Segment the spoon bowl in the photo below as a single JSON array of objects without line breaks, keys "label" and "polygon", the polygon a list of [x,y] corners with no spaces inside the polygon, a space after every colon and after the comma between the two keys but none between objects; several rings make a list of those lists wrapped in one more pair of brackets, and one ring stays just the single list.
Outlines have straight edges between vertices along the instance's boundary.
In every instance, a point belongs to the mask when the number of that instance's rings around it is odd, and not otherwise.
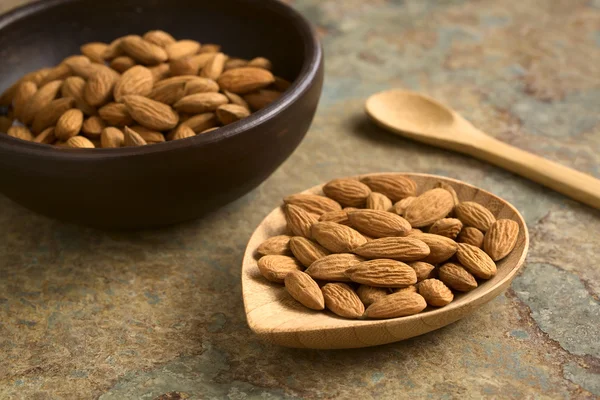
[{"label": "spoon bowl", "polygon": [[[250,239],[244,256],[242,268],[242,289],[247,321],[251,329],[264,340],[287,347],[329,349],[369,347],[402,340],[429,332],[461,319],[503,292],[509,285],[524,261],[527,253],[529,240],[526,224],[519,212],[508,202],[490,193],[461,181],[434,175],[409,173],[403,174],[417,182],[418,194],[430,189],[441,181],[453,187],[461,201],[474,201],[485,206],[498,218],[512,219],[519,224],[519,234],[516,246],[508,256],[497,263],[498,273],[491,279],[482,283],[473,291],[456,295],[453,302],[443,308],[429,308],[418,314],[406,317],[383,320],[352,320],[340,318],[329,312],[310,311],[290,297],[283,286],[268,281],[261,276],[257,264],[257,247],[269,237],[287,233],[285,218],[280,206],[273,210],[259,225]],[[323,184],[309,189],[303,193],[322,194]]]}]

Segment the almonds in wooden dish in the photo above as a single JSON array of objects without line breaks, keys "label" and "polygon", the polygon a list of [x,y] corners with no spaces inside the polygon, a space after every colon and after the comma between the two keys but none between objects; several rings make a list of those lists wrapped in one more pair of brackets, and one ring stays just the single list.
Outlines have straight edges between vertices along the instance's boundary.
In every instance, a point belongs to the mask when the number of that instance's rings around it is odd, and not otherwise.
[{"label": "almonds in wooden dish", "polygon": [[[79,136],[89,138],[94,146],[111,148],[162,143],[168,140],[180,140],[207,133],[245,118],[276,100],[290,86],[288,80],[272,75],[273,63],[264,57],[256,57],[249,61],[233,58],[222,52],[218,44],[203,44],[191,39],[178,40],[166,31],[153,30],[141,35],[128,35],[114,40],[110,43],[94,42],[83,44],[80,49],[81,54],[69,56],[56,66],[35,71],[24,76],[0,95],[0,106],[5,107],[5,115],[0,115],[0,133],[6,134],[13,124],[25,126],[34,138],[51,128],[53,133],[44,135],[36,142],[70,148],[67,142],[70,137]],[[104,128],[114,128],[124,133],[124,140],[100,140]],[[22,129],[12,129],[12,136],[25,140],[32,140]],[[79,111],[85,116],[78,130],[79,121],[70,121],[72,127],[65,126]],[[72,144],[78,148],[91,148],[86,140],[73,140]],[[70,112],[58,125],[60,117],[71,109],[79,110]],[[110,130],[106,135],[116,139],[116,131]],[[133,134],[126,133],[125,126],[132,130]],[[133,124],[145,130],[132,129]]]},{"label": "almonds in wooden dish", "polygon": [[[316,310],[322,310],[317,289],[320,284],[326,308],[339,316],[353,318],[395,318],[419,313],[427,307],[444,307],[462,293],[477,289],[479,281],[492,278],[497,272],[495,261],[506,257],[514,248],[519,232],[519,225],[513,220],[496,219],[493,213],[476,202],[461,202],[454,188],[440,181],[433,189],[420,191],[413,181],[399,174],[383,174],[381,178],[375,176],[361,179],[349,178],[334,179],[323,186],[324,195],[299,193],[285,198],[283,207],[288,229],[294,236],[280,235],[267,240],[259,248],[259,269],[273,281],[282,280],[281,266],[286,266],[292,282],[290,295],[300,303]],[[274,279],[272,271],[281,272]]]}]

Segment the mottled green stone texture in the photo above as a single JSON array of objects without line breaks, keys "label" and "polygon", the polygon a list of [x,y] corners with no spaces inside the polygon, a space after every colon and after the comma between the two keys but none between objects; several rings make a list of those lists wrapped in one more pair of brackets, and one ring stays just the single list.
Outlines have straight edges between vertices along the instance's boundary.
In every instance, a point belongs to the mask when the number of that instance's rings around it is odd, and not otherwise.
[{"label": "mottled green stone texture", "polygon": [[[304,142],[279,170],[253,192],[203,219],[163,230],[134,233],[104,233],[45,219],[0,196],[0,399],[203,399],[348,398],[352,399],[413,398],[592,399],[600,396],[600,212],[483,162],[393,136],[372,125],[364,116],[363,103],[371,93],[396,86],[421,91],[451,105],[483,130],[508,143],[600,178],[600,0],[445,0],[299,0],[291,3],[317,25],[326,53],[326,83],[317,116]],[[373,348],[342,351],[316,351],[279,348],[259,341],[247,327],[241,298],[240,265],[246,242],[259,221],[287,195],[335,177],[380,171],[407,171],[440,174],[463,180],[506,198],[524,214],[531,232],[530,256],[511,289],[467,318],[440,330],[407,341]],[[0,12],[6,11],[24,0],[1,0]]]}]

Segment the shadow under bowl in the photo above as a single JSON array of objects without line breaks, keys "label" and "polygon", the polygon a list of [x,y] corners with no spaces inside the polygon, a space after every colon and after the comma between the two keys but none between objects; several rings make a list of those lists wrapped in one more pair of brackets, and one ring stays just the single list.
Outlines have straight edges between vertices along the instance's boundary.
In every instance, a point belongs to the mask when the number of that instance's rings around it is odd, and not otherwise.
[{"label": "shadow under bowl", "polygon": [[[404,173],[403,175],[416,181],[419,194],[434,187],[439,182],[445,182],[454,188],[460,201],[474,201],[488,208],[496,218],[514,219],[520,227],[516,246],[508,256],[497,262],[497,274],[489,280],[481,282],[477,288],[469,292],[457,294],[451,303],[441,308],[429,307],[422,312],[411,316],[381,320],[354,320],[338,317],[328,312],[315,312],[301,305],[290,297],[282,285],[270,282],[263,278],[257,266],[256,250],[261,243],[270,237],[287,233],[287,228],[283,210],[279,206],[264,219],[254,232],[247,246],[242,265],[242,291],[248,325],[263,340],[287,347],[325,349],[353,348],[374,346],[403,340],[435,330],[461,319],[502,293],[510,284],[525,260],[529,244],[529,237],[525,221],[516,208],[506,201],[488,192],[458,180],[435,175]],[[323,195],[321,184],[303,192]]]},{"label": "shadow under bowl", "polygon": [[106,229],[132,229],[162,226],[197,218],[242,196],[260,184],[295,150],[308,130],[317,108],[323,81],[323,57],[317,35],[306,19],[290,7],[276,0],[103,0],[51,0],[30,4],[0,17],[0,49],[3,56],[0,65],[0,88],[7,88],[28,72],[55,65],[69,55],[78,54],[81,44],[96,41],[108,42],[128,34],[140,34],[153,29],[162,29],[181,39],[220,44],[226,54],[240,58],[266,57],[273,62],[275,74],[293,82],[291,87],[274,103],[245,119],[209,133],[186,139],[147,146],[115,149],[67,149],[23,141],[0,134],[0,191],[16,202],[38,213],[61,220]]}]

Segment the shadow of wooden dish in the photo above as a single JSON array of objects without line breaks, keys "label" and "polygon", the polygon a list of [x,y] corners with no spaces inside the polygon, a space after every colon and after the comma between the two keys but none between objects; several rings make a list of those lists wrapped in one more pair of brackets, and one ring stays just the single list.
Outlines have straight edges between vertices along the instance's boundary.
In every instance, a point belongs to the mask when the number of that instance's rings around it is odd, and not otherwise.
[{"label": "shadow of wooden dish", "polygon": [[[432,188],[440,181],[450,184],[456,191],[461,201],[474,201],[487,207],[498,218],[512,219],[519,224],[520,231],[516,246],[508,256],[497,263],[498,273],[494,278],[481,283],[478,288],[470,292],[456,295],[453,302],[443,308],[427,308],[424,312],[410,316],[384,320],[351,320],[338,317],[329,312],[315,312],[295,303],[282,286],[257,277],[259,273],[255,255],[257,247],[266,239],[286,232],[286,222],[281,208],[276,208],[259,225],[250,239],[243,259],[242,272],[243,297],[248,324],[252,330],[263,340],[287,347],[325,349],[355,348],[373,346],[399,341],[420,335],[440,328],[461,319],[500,294],[508,287],[525,260],[529,243],[529,237],[524,219],[510,203],[488,192],[460,181],[436,175],[404,173],[417,183],[419,193]],[[305,191],[305,193],[322,194],[322,184]]]}]

